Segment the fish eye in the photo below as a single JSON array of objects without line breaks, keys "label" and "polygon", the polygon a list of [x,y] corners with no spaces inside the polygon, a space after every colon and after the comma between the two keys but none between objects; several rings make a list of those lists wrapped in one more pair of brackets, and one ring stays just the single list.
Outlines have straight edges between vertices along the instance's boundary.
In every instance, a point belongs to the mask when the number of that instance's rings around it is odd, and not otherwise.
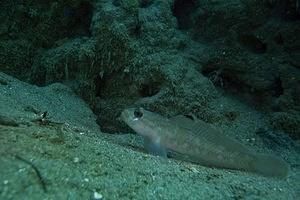
[{"label": "fish eye", "polygon": [[138,108],[140,109],[136,109],[134,112],[134,116],[137,118],[141,118],[143,116],[143,112],[142,109]]}]

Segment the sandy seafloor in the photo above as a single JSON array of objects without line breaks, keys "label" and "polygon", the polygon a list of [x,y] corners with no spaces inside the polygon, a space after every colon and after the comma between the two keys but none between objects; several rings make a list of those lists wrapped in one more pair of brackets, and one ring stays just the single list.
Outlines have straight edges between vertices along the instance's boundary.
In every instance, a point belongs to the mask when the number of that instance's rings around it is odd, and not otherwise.
[{"label": "sandy seafloor", "polygon": [[[291,167],[288,178],[282,180],[249,173],[222,169],[215,169],[173,159],[166,159],[149,155],[143,150],[141,137],[133,134],[106,134],[101,132],[95,121],[95,117],[86,104],[72,93],[69,89],[59,83],[42,88],[27,84],[1,73],[0,80],[0,173],[0,199],[6,200],[11,199],[149,199],[297,199],[300,195],[300,165],[299,146],[296,142],[291,145],[281,146],[274,150],[265,145],[259,138],[254,138],[251,132],[255,127],[264,123],[263,117],[237,101],[235,107],[241,111],[242,115],[236,125],[222,124],[218,125],[225,133],[235,137],[257,152],[267,152],[278,155],[287,161]],[[47,118],[49,123],[34,122],[44,111],[48,111]],[[226,102],[222,102],[220,109],[226,109]]]}]

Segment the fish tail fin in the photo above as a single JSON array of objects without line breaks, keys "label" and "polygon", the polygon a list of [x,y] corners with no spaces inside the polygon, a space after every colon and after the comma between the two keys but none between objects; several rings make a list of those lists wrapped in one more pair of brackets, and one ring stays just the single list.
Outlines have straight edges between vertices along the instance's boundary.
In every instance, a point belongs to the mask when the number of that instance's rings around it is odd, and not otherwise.
[{"label": "fish tail fin", "polygon": [[287,177],[289,169],[289,167],[287,163],[281,159],[277,157],[268,155],[260,154],[258,154],[254,156],[253,165],[253,170],[256,172],[265,176],[274,177],[283,178]]}]

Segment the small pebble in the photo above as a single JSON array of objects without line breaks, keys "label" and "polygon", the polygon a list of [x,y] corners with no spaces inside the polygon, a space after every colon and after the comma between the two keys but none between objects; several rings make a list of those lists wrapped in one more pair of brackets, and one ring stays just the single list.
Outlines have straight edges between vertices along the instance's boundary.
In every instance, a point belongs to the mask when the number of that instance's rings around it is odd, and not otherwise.
[{"label": "small pebble", "polygon": [[102,194],[99,193],[95,191],[93,195],[93,197],[95,200],[99,200],[103,198]]},{"label": "small pebble", "polygon": [[77,157],[76,156],[73,160],[74,163],[78,163],[79,162],[79,158]]}]

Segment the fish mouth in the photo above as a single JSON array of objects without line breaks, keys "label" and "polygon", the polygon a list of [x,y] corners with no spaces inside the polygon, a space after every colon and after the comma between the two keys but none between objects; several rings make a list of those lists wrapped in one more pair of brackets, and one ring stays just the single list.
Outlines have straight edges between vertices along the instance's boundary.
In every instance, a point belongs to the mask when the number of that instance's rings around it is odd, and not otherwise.
[{"label": "fish mouth", "polygon": [[121,116],[120,116],[123,122],[124,120],[125,122],[126,116],[126,110],[124,110],[121,112]]},{"label": "fish mouth", "polygon": [[131,117],[130,110],[126,109],[124,110],[123,110],[121,114],[121,118],[124,122],[128,124],[128,123],[130,120],[130,115]]}]

